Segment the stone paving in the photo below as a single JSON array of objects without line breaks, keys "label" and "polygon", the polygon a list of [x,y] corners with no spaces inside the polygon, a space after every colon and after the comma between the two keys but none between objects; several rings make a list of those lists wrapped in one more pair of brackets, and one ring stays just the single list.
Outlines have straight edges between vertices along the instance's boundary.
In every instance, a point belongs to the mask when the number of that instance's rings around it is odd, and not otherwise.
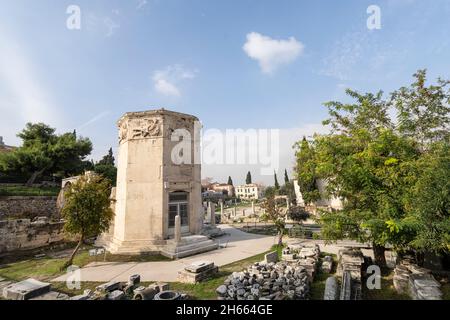
[{"label": "stone paving", "polygon": [[[114,281],[127,281],[130,275],[137,274],[141,274],[141,281],[158,281],[173,282],[177,280],[178,272],[194,262],[201,260],[213,261],[218,267],[237,261],[265,252],[275,243],[275,238],[271,236],[264,236],[246,233],[226,225],[220,226],[227,235],[226,235],[215,240],[221,243],[219,249],[205,253],[196,255],[173,261],[151,262],[135,262],[127,263],[105,262],[97,262],[91,263],[81,269],[81,281],[103,282]],[[67,275],[63,275],[51,281],[66,281]]]}]

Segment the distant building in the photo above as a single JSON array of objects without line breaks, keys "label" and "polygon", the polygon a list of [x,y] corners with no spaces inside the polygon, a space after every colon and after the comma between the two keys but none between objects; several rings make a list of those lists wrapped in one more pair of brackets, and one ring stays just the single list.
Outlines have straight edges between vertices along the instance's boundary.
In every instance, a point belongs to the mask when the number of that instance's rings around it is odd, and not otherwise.
[{"label": "distant building", "polygon": [[232,185],[227,184],[223,183],[215,183],[211,185],[209,189],[212,190],[216,192],[220,192],[229,197],[234,197],[235,193],[234,186]]},{"label": "distant building", "polygon": [[256,184],[247,184],[245,185],[238,186],[235,188],[236,196],[237,198],[244,199],[252,199],[256,200],[260,199],[264,197],[264,187],[260,185]]},{"label": "distant building", "polygon": [[3,140],[3,138],[4,137],[0,136],[0,152],[9,152],[13,151],[15,147],[6,145]]},{"label": "distant building", "polygon": [[213,200],[221,200],[225,199],[226,195],[222,192],[217,192],[213,190],[208,190],[203,192],[202,193],[202,197],[203,201]]}]

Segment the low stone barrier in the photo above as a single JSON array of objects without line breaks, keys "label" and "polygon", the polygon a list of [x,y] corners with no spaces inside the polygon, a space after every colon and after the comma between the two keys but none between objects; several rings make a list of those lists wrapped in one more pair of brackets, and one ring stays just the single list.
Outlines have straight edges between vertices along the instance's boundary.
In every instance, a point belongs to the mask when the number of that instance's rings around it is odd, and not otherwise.
[{"label": "low stone barrier", "polygon": [[45,196],[0,196],[0,219],[19,218],[26,218],[33,219],[39,216],[54,217],[58,217],[57,202],[57,197]]},{"label": "low stone barrier", "polygon": [[0,222],[0,254],[16,251],[35,249],[53,244],[64,240],[64,235],[63,230],[64,222],[50,222],[47,217],[38,217],[33,222],[29,219],[5,220]]}]

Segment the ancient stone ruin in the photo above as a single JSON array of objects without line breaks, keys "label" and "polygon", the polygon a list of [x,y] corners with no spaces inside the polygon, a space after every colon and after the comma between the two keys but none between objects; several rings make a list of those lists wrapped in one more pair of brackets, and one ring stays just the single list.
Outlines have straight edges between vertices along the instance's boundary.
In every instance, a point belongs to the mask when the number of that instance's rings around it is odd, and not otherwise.
[{"label": "ancient stone ruin", "polygon": [[170,290],[169,285],[165,283],[158,283],[152,284],[146,287],[141,285],[140,280],[140,275],[132,275],[127,282],[123,282],[113,281],[97,286],[94,291],[90,290],[86,290],[81,294],[76,296],[70,297],[66,294],[51,290],[51,284],[42,282],[31,278],[17,283],[0,278],[0,288],[4,299],[13,300],[178,300],[187,299],[186,295]]},{"label": "ancient stone ruin", "polygon": [[[204,217],[201,195],[201,165],[195,161],[199,151],[199,127],[197,117],[161,109],[148,111],[127,113],[120,118],[117,124],[119,129],[119,140],[117,186],[115,192],[114,220],[109,231],[99,238],[97,245],[106,247],[113,254],[138,254],[144,252],[158,252],[171,258],[179,258],[215,249],[219,246],[206,236],[201,235]],[[184,157],[179,163],[173,157],[173,150],[179,150],[179,155],[192,155],[187,164]]]},{"label": "ancient stone ruin", "polygon": [[403,258],[396,266],[394,270],[394,276],[393,280],[394,286],[397,292],[407,294],[414,300],[442,300],[442,293],[440,289],[441,287],[440,283],[432,276],[430,270],[420,267],[414,263],[412,258]]},{"label": "ancient stone ruin", "polygon": [[235,272],[226,279],[223,285],[217,288],[216,292],[221,300],[282,300],[286,299],[305,300],[309,298],[310,285],[314,278],[319,260],[320,251],[318,246],[308,247],[304,247],[299,244],[293,244],[282,251],[282,261],[278,263],[278,256],[277,252],[272,252],[266,255],[264,261],[255,263],[251,266],[242,272]]},{"label": "ancient stone ruin", "polygon": [[206,261],[198,261],[186,266],[183,270],[179,271],[177,281],[184,283],[189,283],[194,284],[208,279],[218,273],[218,267],[214,265],[214,262]]},{"label": "ancient stone ruin", "polygon": [[338,265],[336,275],[341,277],[341,287],[340,300],[361,300],[362,282],[362,266],[364,263],[364,257],[360,249],[354,248],[349,249],[343,249],[339,250],[338,255]]},{"label": "ancient stone ruin", "polygon": [[60,242],[64,240],[64,235],[63,230],[64,222],[59,221],[55,222],[50,221],[48,217],[37,217],[32,221],[29,219],[21,219],[0,221],[0,254],[34,249],[43,247]]}]

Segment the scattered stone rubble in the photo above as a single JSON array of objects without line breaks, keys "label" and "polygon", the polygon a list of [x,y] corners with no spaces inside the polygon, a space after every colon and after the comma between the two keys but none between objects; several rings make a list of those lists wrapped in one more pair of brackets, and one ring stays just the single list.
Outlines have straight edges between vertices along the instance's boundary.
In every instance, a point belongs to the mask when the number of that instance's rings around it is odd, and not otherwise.
[{"label": "scattered stone rubble", "polygon": [[71,297],[65,294],[51,290],[51,284],[38,281],[34,279],[29,279],[16,283],[0,278],[0,288],[5,299],[12,300],[179,300],[186,299],[187,295],[172,291],[171,292],[168,283],[160,283],[152,284],[146,287],[141,285],[139,275],[132,275],[127,282],[119,282],[113,281],[97,286],[94,291],[89,290],[85,290],[83,294]]},{"label": "scattered stone rubble", "polygon": [[177,281],[184,283],[189,283],[194,284],[205,280],[209,278],[218,273],[218,267],[214,265],[214,262],[206,261],[199,261],[191,264],[184,268],[183,270],[179,271]]},{"label": "scattered stone rubble", "polygon": [[405,258],[399,262],[394,270],[393,284],[397,292],[408,294],[413,300],[442,300],[442,293],[440,289],[441,285],[431,274],[430,270],[417,266],[411,258]]},{"label": "scattered stone rubble", "polygon": [[313,247],[304,247],[300,245],[292,245],[282,251],[282,261],[278,263],[277,252],[267,254],[264,261],[255,263],[242,272],[235,272],[226,279],[223,285],[219,286],[216,291],[220,300],[283,300],[288,299],[305,300],[309,298],[310,285],[315,275],[320,253],[319,247],[317,245]]}]

